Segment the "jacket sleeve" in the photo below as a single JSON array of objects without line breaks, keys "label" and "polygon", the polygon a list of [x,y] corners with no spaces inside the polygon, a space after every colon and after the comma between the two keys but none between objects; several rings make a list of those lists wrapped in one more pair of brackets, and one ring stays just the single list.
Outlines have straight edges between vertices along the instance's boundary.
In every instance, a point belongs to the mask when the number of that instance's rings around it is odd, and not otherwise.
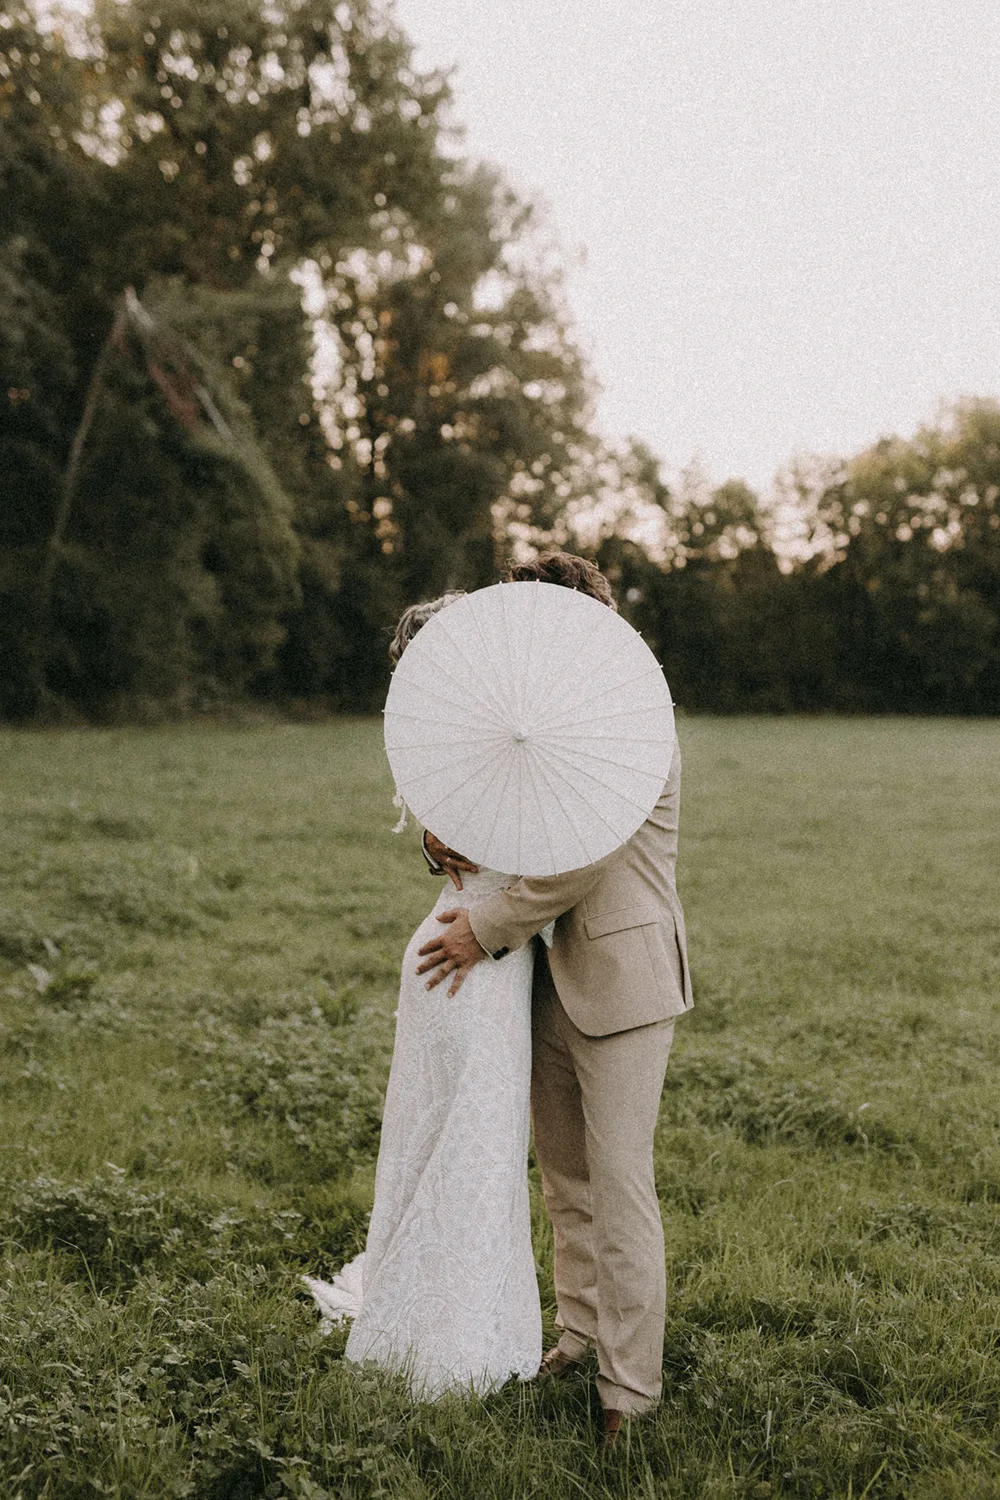
[{"label": "jacket sleeve", "polygon": [[620,851],[616,851],[593,864],[560,875],[548,877],[522,877],[511,887],[475,904],[468,913],[473,932],[482,947],[495,958],[500,958],[524,945],[550,922],[576,905],[597,882]]}]

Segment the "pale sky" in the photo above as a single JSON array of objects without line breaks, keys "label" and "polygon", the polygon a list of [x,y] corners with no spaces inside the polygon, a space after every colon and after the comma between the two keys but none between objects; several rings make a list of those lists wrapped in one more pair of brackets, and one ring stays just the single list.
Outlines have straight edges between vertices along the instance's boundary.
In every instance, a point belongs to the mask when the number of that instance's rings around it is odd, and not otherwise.
[{"label": "pale sky", "polygon": [[908,433],[935,414],[940,398],[1000,394],[1000,0],[397,0],[397,17],[416,45],[419,66],[456,65],[453,87],[470,154],[498,163],[520,191],[543,199],[569,263],[568,298],[578,335],[602,388],[598,426],[611,439],[633,432],[648,441],[672,472],[697,457],[715,480],[740,475],[761,489],[794,453],[850,453],[891,431]]}]

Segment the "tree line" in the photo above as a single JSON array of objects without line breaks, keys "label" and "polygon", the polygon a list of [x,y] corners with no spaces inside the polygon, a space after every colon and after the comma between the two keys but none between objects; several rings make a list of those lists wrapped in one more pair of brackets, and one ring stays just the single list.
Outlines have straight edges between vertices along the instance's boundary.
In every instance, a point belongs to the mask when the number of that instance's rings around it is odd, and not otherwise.
[{"label": "tree line", "polygon": [[962,404],[910,440],[886,440],[845,463],[799,463],[766,503],[736,480],[714,489],[692,475],[669,487],[654,456],[637,444],[613,451],[594,432],[591,381],[562,309],[558,269],[540,249],[532,211],[493,170],[466,161],[450,121],[447,81],[415,69],[409,43],[378,0],[281,0],[262,8],[236,0],[101,0],[86,17],[16,7],[0,16],[0,712],[12,720],[72,713],[95,719],[195,711],[246,698],[359,711],[380,707],[387,679],[386,645],[400,610],[415,599],[493,582],[507,555],[554,544],[595,556],[616,583],[623,608],[659,652],[678,701],[695,710],[1000,711],[1000,407],[987,400]]}]

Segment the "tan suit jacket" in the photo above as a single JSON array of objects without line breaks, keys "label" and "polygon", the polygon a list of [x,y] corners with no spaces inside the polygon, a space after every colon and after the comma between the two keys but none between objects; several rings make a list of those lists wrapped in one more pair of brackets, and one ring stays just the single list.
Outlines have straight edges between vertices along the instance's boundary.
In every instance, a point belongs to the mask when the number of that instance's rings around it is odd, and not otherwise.
[{"label": "tan suit jacket", "polygon": [[592,865],[554,877],[521,877],[513,886],[474,905],[468,913],[478,942],[496,959],[530,941],[549,922],[556,918],[554,936],[548,959],[557,994],[574,1025],[589,1037],[608,1035],[677,1016],[693,1006],[683,913],[675,885],[680,787],[680,752],[676,747],[665,787],[649,817],[623,847]]}]

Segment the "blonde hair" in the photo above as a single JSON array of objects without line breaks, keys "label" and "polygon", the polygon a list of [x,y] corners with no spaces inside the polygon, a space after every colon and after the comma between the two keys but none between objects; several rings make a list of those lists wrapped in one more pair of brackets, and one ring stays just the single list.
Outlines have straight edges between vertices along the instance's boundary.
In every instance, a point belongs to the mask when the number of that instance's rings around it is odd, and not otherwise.
[{"label": "blonde hair", "polygon": [[450,591],[436,599],[418,603],[408,607],[401,616],[393,638],[389,646],[389,655],[394,665],[398,663],[406,647],[416,634],[436,612],[464,596],[465,590]]}]

